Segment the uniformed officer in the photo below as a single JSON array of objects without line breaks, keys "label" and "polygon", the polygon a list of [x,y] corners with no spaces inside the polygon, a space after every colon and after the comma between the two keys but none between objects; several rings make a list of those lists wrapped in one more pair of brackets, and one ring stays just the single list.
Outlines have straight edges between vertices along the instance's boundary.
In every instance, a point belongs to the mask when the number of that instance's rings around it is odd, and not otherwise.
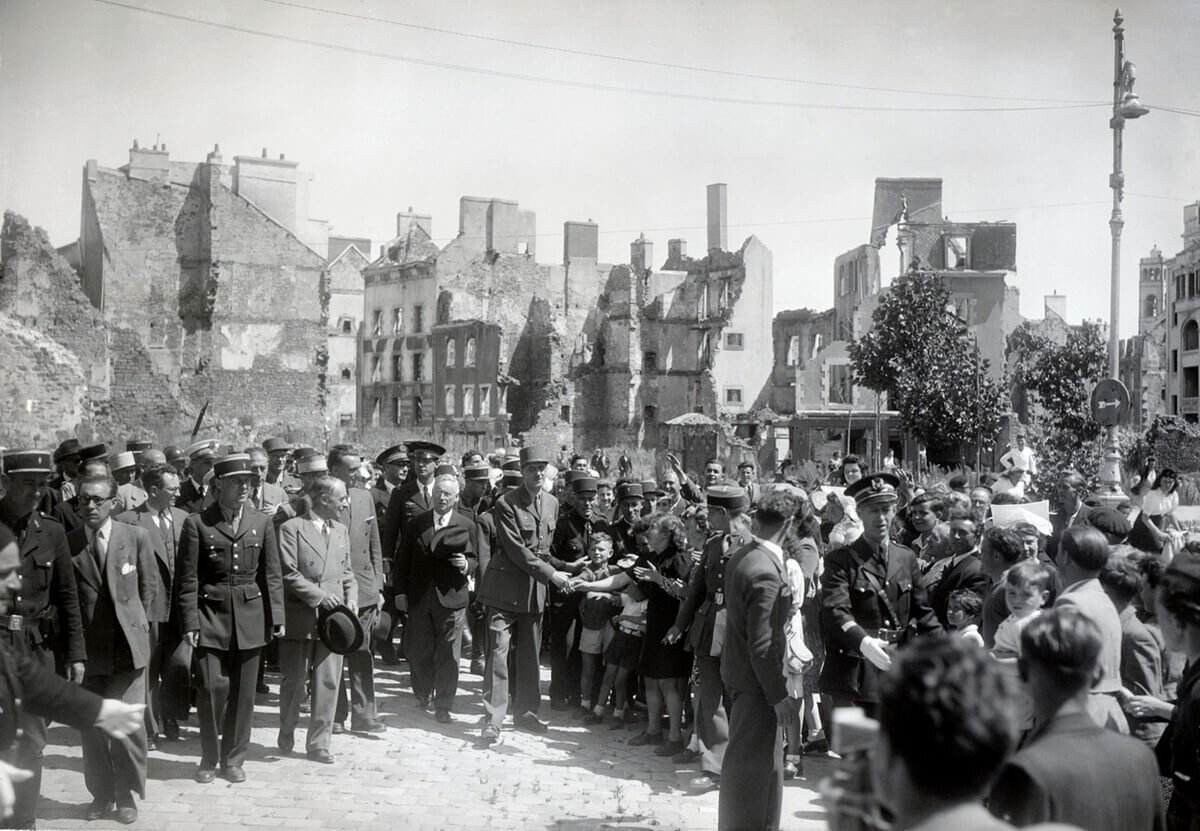
[{"label": "uniformed officer", "polygon": [[[581,626],[579,615],[582,594],[553,591],[547,599],[545,625],[548,629],[551,670],[550,696],[552,710],[566,710],[579,706],[582,658],[578,648]],[[550,547],[549,562],[553,568],[573,576],[578,575],[586,565],[590,535],[597,531],[608,532],[608,524],[593,514],[592,504],[597,492],[598,480],[582,472],[571,470],[564,474],[569,486],[566,495],[567,509],[559,515]]]},{"label": "uniformed officer", "polygon": [[[56,664],[53,650],[58,650],[69,681],[81,683],[84,676],[86,653],[73,565],[63,526],[36,510],[54,470],[50,452],[11,449],[2,455],[4,495],[0,502],[0,520],[11,529],[19,541],[21,584],[7,614],[0,615],[0,642],[13,654],[26,656],[52,673]],[[17,787],[14,827],[33,827],[40,788],[43,749],[46,742],[46,722],[40,717],[27,712],[20,720],[21,731],[16,754],[17,763],[34,775]]]},{"label": "uniformed officer", "polygon": [[705,543],[699,567],[693,570],[688,592],[666,637],[668,643],[677,643],[687,631],[689,645],[695,656],[698,678],[696,694],[696,730],[702,746],[699,752],[686,751],[675,758],[678,763],[685,764],[699,759],[705,776],[693,781],[693,787],[706,788],[718,785],[728,738],[728,716],[725,701],[727,697],[720,675],[720,645],[713,642],[717,619],[724,616],[725,571],[731,555],[751,539],[748,497],[742,488],[732,485],[718,485],[706,489],[709,522],[713,532]]},{"label": "uniformed officer", "polygon": [[545,733],[549,726],[537,717],[540,702],[538,654],[541,642],[541,616],[545,601],[547,583],[561,590],[569,585],[569,575],[552,567],[547,560],[558,511],[557,501],[544,490],[545,474],[550,456],[535,448],[521,448],[522,486],[502,495],[493,510],[497,527],[498,547],[494,549],[479,590],[479,600],[489,611],[488,652],[488,672],[491,678],[485,705],[487,720],[481,737],[488,743],[497,741],[509,704],[508,653],[515,638],[515,661],[514,723],[518,728],[540,733]]},{"label": "uniformed officer", "polygon": [[211,470],[218,451],[219,442],[212,439],[195,442],[186,448],[185,452],[189,460],[186,478],[181,483],[176,506],[192,513],[199,513],[204,507],[205,485],[204,478]]},{"label": "uniformed officer", "polygon": [[[409,468],[408,450],[401,443],[384,449],[376,458],[375,463],[383,471],[370,489],[375,506],[378,522],[382,525],[392,492],[408,478]],[[386,552],[384,573],[389,575],[391,552]]]},{"label": "uniformed officer", "polygon": [[294,448],[286,439],[279,437],[269,437],[262,442],[262,446],[268,455],[268,466],[266,478],[267,483],[282,487],[290,496],[300,491],[301,484],[288,470],[289,454],[293,454]]},{"label": "uniformed officer", "polygon": [[416,516],[433,509],[432,490],[438,461],[446,452],[442,446],[426,441],[405,441],[412,466],[412,477],[394,489],[389,500],[381,533],[381,540],[384,558],[394,558],[401,543],[405,525]]},{"label": "uniformed officer", "polygon": [[830,697],[833,706],[861,705],[872,716],[879,699],[879,677],[891,664],[891,652],[916,634],[935,631],[940,628],[917,579],[920,574],[917,557],[910,549],[890,541],[890,526],[896,512],[900,480],[891,473],[874,473],[861,478],[846,489],[846,495],[855,499],[864,532],[853,544],[826,554],[819,621],[827,652],[819,683],[821,693]]},{"label": "uniformed officer", "polygon": [[644,500],[642,485],[638,482],[618,482],[614,491],[617,504],[617,518],[611,525],[610,530],[614,543],[610,564],[614,564],[621,560],[626,554],[637,555],[638,549],[633,531],[633,525],[642,515]]},{"label": "uniformed officer", "polygon": [[245,781],[243,762],[250,736],[257,674],[261,653],[269,635],[282,636],[284,616],[281,562],[271,519],[247,505],[251,479],[250,458],[245,454],[231,454],[215,460],[213,468],[217,500],[207,509],[186,519],[181,534],[178,569],[180,615],[184,632],[195,651],[198,714],[201,734],[202,755],[195,779],[203,784],[215,780],[219,763],[223,777],[234,783]]}]

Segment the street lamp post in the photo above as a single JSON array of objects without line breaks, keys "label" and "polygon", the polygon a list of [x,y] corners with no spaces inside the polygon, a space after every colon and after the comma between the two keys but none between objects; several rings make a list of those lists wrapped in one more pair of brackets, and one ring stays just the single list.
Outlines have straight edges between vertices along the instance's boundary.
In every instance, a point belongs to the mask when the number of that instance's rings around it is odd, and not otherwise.
[{"label": "street lamp post", "polygon": [[[1119,330],[1120,246],[1124,222],[1121,207],[1123,198],[1124,176],[1122,167],[1123,133],[1126,120],[1138,118],[1148,113],[1148,109],[1142,105],[1133,89],[1136,73],[1135,65],[1125,59],[1123,16],[1118,8],[1114,15],[1114,51],[1113,112],[1109,124],[1113,132],[1113,170],[1110,176],[1110,184],[1113,194],[1112,212],[1109,223],[1111,234],[1110,330],[1109,335],[1109,377],[1119,382],[1120,373]],[[1124,497],[1121,472],[1118,430],[1118,425],[1112,424],[1105,429],[1105,455],[1100,470],[1100,485],[1097,495],[1106,501],[1118,502]]]}]

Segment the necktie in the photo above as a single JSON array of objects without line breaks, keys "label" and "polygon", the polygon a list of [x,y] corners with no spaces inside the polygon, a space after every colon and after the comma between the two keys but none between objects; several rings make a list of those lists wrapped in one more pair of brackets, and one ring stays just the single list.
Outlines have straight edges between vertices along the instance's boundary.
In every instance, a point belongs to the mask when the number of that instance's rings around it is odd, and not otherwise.
[{"label": "necktie", "polygon": [[170,510],[166,509],[159,514],[159,528],[164,540],[165,549],[168,554],[168,562],[173,564],[174,556],[174,536],[172,527]]},{"label": "necktie", "polygon": [[93,554],[99,567],[103,570],[105,562],[107,547],[107,542],[103,537],[99,531],[93,533],[92,546]]},{"label": "necktie", "polygon": [[321,529],[326,551],[328,552],[330,541],[330,521],[323,521],[321,525]]},{"label": "necktie", "polygon": [[262,501],[262,490],[261,486],[258,488],[256,488],[253,503],[257,510],[261,510],[263,506]]}]

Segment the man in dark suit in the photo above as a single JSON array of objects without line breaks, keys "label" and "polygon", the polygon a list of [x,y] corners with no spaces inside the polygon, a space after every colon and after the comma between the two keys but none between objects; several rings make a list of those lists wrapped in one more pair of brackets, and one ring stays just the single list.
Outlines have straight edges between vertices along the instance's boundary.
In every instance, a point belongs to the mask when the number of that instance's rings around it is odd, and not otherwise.
[{"label": "man in dark suit", "polygon": [[285,590],[285,631],[279,642],[283,681],[280,698],[280,728],[276,744],[286,754],[294,748],[294,733],[306,684],[311,681],[310,714],[305,751],[309,760],[327,765],[335,761],[328,750],[342,672],[342,655],[331,651],[316,633],[319,612],[333,610],[343,605],[354,611],[357,605],[357,588],[351,565],[349,532],[336,518],[349,502],[344,482],[326,474],[318,477],[308,488],[309,512],[286,521],[280,526],[280,552]]},{"label": "man in dark suit", "polygon": [[478,591],[478,599],[488,610],[488,675],[491,681],[484,700],[488,718],[481,735],[486,743],[498,741],[509,702],[509,649],[515,649],[514,725],[519,728],[544,734],[548,726],[537,717],[540,701],[539,674],[539,653],[541,642],[541,618],[548,583],[561,590],[569,585],[569,575],[555,569],[546,561],[558,513],[558,501],[544,490],[545,472],[550,456],[536,448],[526,447],[520,450],[522,485],[500,496],[493,510],[497,541]]},{"label": "man in dark suit", "polygon": [[210,439],[196,442],[186,448],[185,452],[188,457],[187,477],[182,481],[176,505],[191,514],[200,512],[205,506],[205,476],[211,471],[220,445],[218,441]]},{"label": "man in dark suit", "polygon": [[330,450],[327,459],[329,473],[343,482],[347,491],[347,502],[336,518],[349,532],[350,560],[357,587],[357,609],[360,622],[367,636],[358,650],[344,656],[345,674],[349,676],[349,685],[343,677],[338,696],[334,732],[342,730],[347,714],[351,714],[351,729],[356,732],[381,733],[387,729],[377,717],[373,672],[374,666],[370,635],[380,614],[384,576],[377,517],[371,496],[365,489],[351,486],[352,477],[362,465],[362,458],[348,445],[337,445]]},{"label": "man in dark suit", "polygon": [[784,627],[791,614],[792,598],[781,544],[801,503],[798,496],[778,490],[761,501],[753,523],[754,539],[734,552],[725,570],[726,631],[721,660],[721,678],[731,698],[729,740],[721,769],[718,826],[722,831],[741,829],[779,829],[782,800],[783,766],[782,729],[798,716],[799,700],[788,696],[783,662],[788,652]]},{"label": "man in dark suit", "polygon": [[271,519],[247,506],[250,489],[250,459],[244,454],[232,454],[216,460],[213,467],[217,500],[201,514],[190,515],[183,525],[177,564],[180,616],[185,636],[195,650],[198,684],[197,694],[202,753],[195,780],[204,784],[214,781],[219,764],[226,779],[235,783],[246,780],[242,764],[249,741],[259,660],[269,633],[282,637],[284,616],[281,568],[275,532]]},{"label": "man in dark suit", "polygon": [[1098,831],[1134,829],[1160,829],[1164,827],[1157,763],[1153,752],[1138,740],[1098,726],[1088,712],[1088,693],[1097,674],[1101,645],[1101,631],[1087,616],[1072,607],[1057,607],[1035,617],[1021,633],[1022,659],[1033,703],[1035,727],[1016,754],[1004,765],[992,788],[988,804],[994,814],[1020,827],[1042,822],[1056,822]]},{"label": "man in dark suit", "polygon": [[483,677],[485,673],[485,659],[487,651],[487,613],[478,600],[477,590],[483,575],[487,568],[495,538],[495,525],[490,503],[487,496],[491,488],[489,475],[490,467],[486,463],[463,468],[463,485],[457,510],[474,524],[475,534],[472,543],[476,553],[477,563],[473,572],[468,576],[469,600],[466,625],[471,636],[470,673]]},{"label": "man in dark suit", "polygon": [[937,621],[916,578],[921,574],[916,556],[910,549],[890,542],[890,526],[897,507],[900,480],[890,473],[876,473],[859,479],[845,491],[856,501],[864,532],[852,545],[828,553],[825,557],[819,620],[827,654],[819,680],[819,691],[830,698],[833,707],[855,705],[873,713],[879,701],[879,675],[890,667],[895,646],[907,642],[913,635],[937,630]]},{"label": "man in dark suit", "polygon": [[[79,499],[86,523],[70,535],[88,658],[83,686],[102,697],[119,699],[133,705],[146,703],[145,669],[150,660],[150,637],[146,609],[154,605],[157,576],[150,536],[142,528],[112,521],[117,485],[109,476],[89,476],[79,482]],[[145,798],[147,738],[144,728],[132,732],[125,741],[113,741],[97,728],[82,732],[85,783],[94,800],[87,810],[88,821],[106,818],[115,803],[118,821],[128,825],[138,819],[133,793]]]},{"label": "man in dark suit", "polygon": [[155,583],[154,598],[146,613],[150,628],[150,658],[147,669],[146,723],[148,747],[152,750],[156,748],[156,738],[160,733],[172,741],[179,738],[179,719],[186,717],[189,704],[182,691],[163,689],[163,675],[167,659],[175,650],[182,635],[179,628],[175,579],[175,566],[182,526],[189,514],[173,505],[181,483],[172,468],[159,467],[148,470],[143,476],[148,498],[137,510],[124,512],[115,517],[116,521],[139,527],[146,531],[152,544],[155,567],[149,572]]},{"label": "man in dark suit", "polygon": [[1047,554],[1053,559],[1057,557],[1059,541],[1066,529],[1079,525],[1086,525],[1091,509],[1082,502],[1087,494],[1087,481],[1078,471],[1068,470],[1063,472],[1055,486],[1055,501],[1057,505],[1057,511],[1051,514],[1052,533],[1046,547]]},{"label": "man in dark suit", "polygon": [[460,489],[452,467],[436,476],[433,492],[434,509],[415,518],[408,528],[396,560],[392,580],[397,611],[408,612],[404,653],[410,664],[413,691],[422,709],[432,708],[439,723],[450,723],[458,682],[461,638],[469,596],[468,577],[477,561],[473,540],[477,531],[470,520],[455,510]]},{"label": "man in dark suit", "polygon": [[[4,497],[0,498],[0,519],[18,538],[21,559],[20,588],[9,612],[0,616],[0,640],[11,652],[26,651],[48,671],[54,672],[57,656],[69,681],[83,682],[86,654],[74,572],[69,547],[62,525],[36,511],[53,470],[50,452],[11,449],[2,455]],[[11,827],[32,827],[35,820],[40,784],[43,752],[46,741],[46,722],[27,708],[20,719],[21,733],[17,743],[16,764],[34,775],[28,780],[16,785],[16,800]]]},{"label": "man in dark suit", "polygon": [[405,527],[413,518],[432,509],[432,489],[438,459],[446,453],[444,448],[431,442],[419,441],[406,442],[409,457],[413,465],[413,477],[392,490],[380,536],[384,557],[393,558],[401,545]]},{"label": "man in dark suit", "polygon": [[952,554],[943,560],[934,563],[930,568],[941,568],[941,573],[928,592],[929,603],[943,628],[951,628],[947,619],[949,600],[952,593],[959,590],[971,591],[985,599],[991,584],[988,575],[984,573],[978,553],[978,524],[969,514],[952,515],[949,524],[950,543]]}]

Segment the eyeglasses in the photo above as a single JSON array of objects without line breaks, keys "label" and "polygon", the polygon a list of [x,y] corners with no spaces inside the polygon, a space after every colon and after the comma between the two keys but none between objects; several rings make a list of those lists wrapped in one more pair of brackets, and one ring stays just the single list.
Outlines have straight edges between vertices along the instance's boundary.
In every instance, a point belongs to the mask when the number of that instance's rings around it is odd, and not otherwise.
[{"label": "eyeglasses", "polygon": [[114,497],[108,496],[101,497],[101,496],[85,494],[79,494],[78,499],[81,505],[86,505],[93,504],[100,505],[111,500]]}]

